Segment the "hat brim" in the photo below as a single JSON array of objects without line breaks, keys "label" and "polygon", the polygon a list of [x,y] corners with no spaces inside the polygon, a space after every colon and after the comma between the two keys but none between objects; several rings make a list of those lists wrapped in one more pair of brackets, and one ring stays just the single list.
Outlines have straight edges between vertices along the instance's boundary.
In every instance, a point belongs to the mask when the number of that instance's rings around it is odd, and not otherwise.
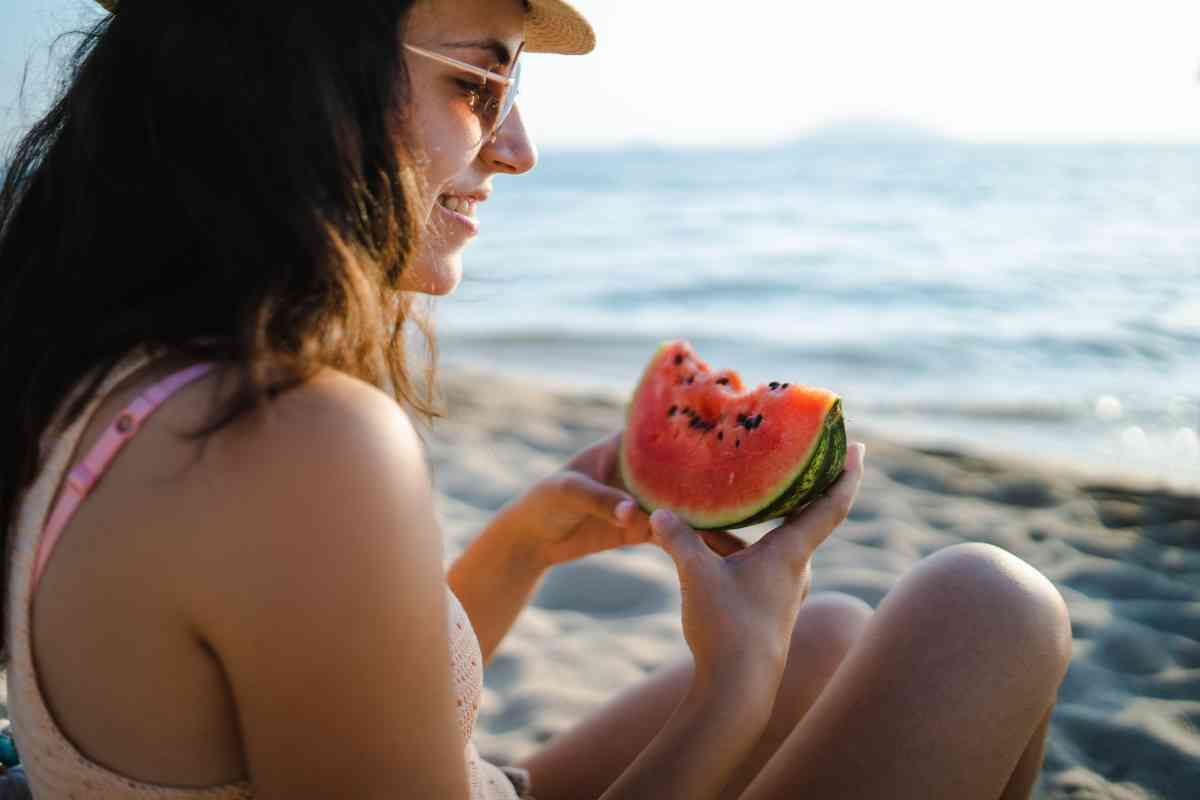
[{"label": "hat brim", "polygon": [[591,26],[579,11],[563,0],[528,0],[530,10],[527,15],[525,33],[526,38],[525,51],[571,55],[579,55],[591,52],[596,44],[595,34]]},{"label": "hat brim", "polygon": [[[595,35],[591,26],[579,11],[563,0],[528,0],[529,7],[525,32],[526,40],[525,51],[532,52],[578,55],[590,52],[595,48]],[[115,12],[119,0],[96,0],[108,12]]]}]

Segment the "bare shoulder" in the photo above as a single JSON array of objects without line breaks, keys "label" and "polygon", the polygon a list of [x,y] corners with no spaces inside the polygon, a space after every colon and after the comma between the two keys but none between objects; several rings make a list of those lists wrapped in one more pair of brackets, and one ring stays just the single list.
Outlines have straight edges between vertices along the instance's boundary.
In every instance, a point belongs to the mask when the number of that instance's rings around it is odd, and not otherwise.
[{"label": "bare shoulder", "polygon": [[[216,461],[209,468],[231,470],[271,468],[258,479],[287,478],[317,478],[334,468],[363,469],[379,458],[395,464],[410,463],[418,467],[423,463],[419,438],[407,416],[395,401],[373,386],[336,370],[325,369],[307,382],[283,393],[246,418],[239,420],[220,436],[214,451]],[[298,474],[299,469],[316,471]],[[277,469],[289,465],[292,469]]]},{"label": "bare shoulder", "polygon": [[[345,787],[347,796],[399,796],[414,776],[429,796],[462,796],[461,750],[455,715],[441,541],[419,439],[405,414],[390,397],[353,378],[328,371],[277,398],[266,411],[233,425],[204,459],[213,509],[189,573],[192,621],[197,635],[222,663],[237,707],[248,768],[265,796],[299,796],[316,784]],[[293,758],[311,745],[311,730],[327,732],[320,760]],[[438,756],[429,765],[417,757],[427,748]],[[406,721],[425,720],[417,731]]]},{"label": "bare shoulder", "polygon": [[441,553],[421,441],[407,416],[393,399],[366,383],[334,370],[324,370],[311,380],[280,395],[268,405],[215,434],[199,465],[201,480],[191,482],[204,496],[191,506],[204,508],[205,548],[218,575],[260,569],[260,561],[286,559],[300,552],[343,550],[356,545],[370,549],[402,543]]}]

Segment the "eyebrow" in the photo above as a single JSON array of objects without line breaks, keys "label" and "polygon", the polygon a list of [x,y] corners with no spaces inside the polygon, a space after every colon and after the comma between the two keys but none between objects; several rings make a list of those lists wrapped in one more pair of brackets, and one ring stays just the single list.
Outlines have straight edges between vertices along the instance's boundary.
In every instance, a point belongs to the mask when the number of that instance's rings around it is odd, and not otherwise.
[{"label": "eyebrow", "polygon": [[479,40],[443,43],[443,46],[454,49],[475,49],[488,51],[494,54],[500,66],[508,66],[512,60],[512,53],[506,44],[498,39],[491,38]]}]

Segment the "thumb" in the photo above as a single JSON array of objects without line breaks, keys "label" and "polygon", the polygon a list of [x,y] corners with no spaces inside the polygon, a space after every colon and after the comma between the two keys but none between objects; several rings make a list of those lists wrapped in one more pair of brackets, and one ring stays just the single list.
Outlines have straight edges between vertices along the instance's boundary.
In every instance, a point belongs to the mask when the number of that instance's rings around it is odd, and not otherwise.
[{"label": "thumb", "polygon": [[691,572],[700,565],[710,560],[719,560],[718,556],[711,551],[700,536],[676,515],[672,512],[665,509],[659,509],[654,511],[650,517],[650,524],[655,539],[666,553],[672,558],[681,574]]},{"label": "thumb", "polygon": [[567,464],[565,469],[578,471],[604,483],[610,483],[610,478],[615,472],[621,436],[619,431],[600,441],[593,444],[577,454]]}]

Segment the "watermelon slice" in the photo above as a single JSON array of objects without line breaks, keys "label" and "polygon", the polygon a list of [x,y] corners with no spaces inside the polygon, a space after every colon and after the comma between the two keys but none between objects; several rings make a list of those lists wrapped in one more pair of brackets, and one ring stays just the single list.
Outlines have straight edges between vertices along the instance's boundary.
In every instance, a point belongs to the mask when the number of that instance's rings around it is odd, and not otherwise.
[{"label": "watermelon slice", "polygon": [[620,452],[620,470],[625,485],[646,511],[669,508],[695,529],[724,529],[744,527],[784,515],[816,498],[840,476],[845,464],[847,444],[840,398],[827,390],[777,382],[747,390],[734,370],[711,370],[684,340],[662,344],[651,359],[631,400]]}]

